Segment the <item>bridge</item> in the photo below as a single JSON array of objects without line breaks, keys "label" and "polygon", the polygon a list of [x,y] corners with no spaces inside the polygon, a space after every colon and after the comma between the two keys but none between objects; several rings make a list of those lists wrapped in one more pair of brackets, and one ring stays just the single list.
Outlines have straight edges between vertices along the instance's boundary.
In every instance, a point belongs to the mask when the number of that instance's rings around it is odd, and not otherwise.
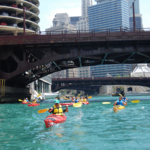
[{"label": "bridge", "polygon": [[100,77],[98,78],[92,77],[90,78],[53,78],[52,81],[52,91],[54,92],[58,91],[62,89],[68,89],[81,90],[86,91],[86,87],[87,89],[87,91],[96,92],[94,93],[99,93],[99,88],[103,85],[135,85],[135,86],[137,85],[150,87],[150,77]]},{"label": "bridge", "polygon": [[74,31],[55,33],[57,32],[42,32],[41,35],[35,33],[30,35],[20,35],[16,36],[10,35],[0,35],[0,78],[5,79],[6,83],[6,86],[20,87],[24,87],[31,82],[49,74],[62,70],[72,68],[90,66],[94,65],[113,64],[122,64],[145,63],[150,63],[150,30],[142,29],[138,29],[135,31],[127,31],[122,29],[118,30],[110,29],[102,30],[90,30],[83,33],[83,31]]}]

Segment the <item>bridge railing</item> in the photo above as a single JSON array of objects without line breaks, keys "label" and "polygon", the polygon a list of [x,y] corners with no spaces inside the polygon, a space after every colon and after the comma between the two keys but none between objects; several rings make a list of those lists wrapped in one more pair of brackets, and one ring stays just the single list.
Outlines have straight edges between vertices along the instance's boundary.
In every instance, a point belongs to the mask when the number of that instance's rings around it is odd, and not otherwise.
[{"label": "bridge railing", "polygon": [[26,32],[26,35],[19,34],[14,36],[12,33],[8,33],[6,34],[0,33],[0,45],[9,45],[28,44],[43,43],[68,42],[73,42],[94,41],[98,41],[102,40],[103,42],[104,38],[107,40],[109,39],[107,38],[113,38],[113,40],[121,40],[121,39],[117,37],[123,37],[122,41],[123,40],[127,39],[128,40],[134,40],[134,36],[135,37],[139,39],[143,39],[143,37],[147,39],[149,39],[150,37],[150,28],[138,29],[137,28],[134,32],[132,29],[125,29],[119,28],[121,29],[105,29],[87,30],[79,30],[61,31],[47,31],[41,32],[41,31],[37,33],[37,32],[30,33]]},{"label": "bridge railing", "polygon": [[[134,32],[134,29],[132,28],[127,28],[125,29],[121,28],[118,28],[114,29],[103,29],[87,30],[72,30],[56,31],[46,31],[30,32],[26,32],[26,35],[21,34],[23,33],[18,33],[17,37],[18,36],[22,36],[39,35],[52,35],[54,39],[55,37],[54,35],[58,35],[56,36],[57,39],[59,34],[60,36],[58,37],[63,38],[61,37],[65,38],[66,36],[66,39],[68,34],[70,38],[71,36],[71,34],[74,38],[76,34],[76,37],[88,37],[86,36],[96,37],[98,34],[98,37],[100,32],[101,34],[99,35],[104,36],[114,36],[113,32],[114,33],[118,35],[115,36],[117,36],[121,35],[119,36],[125,35],[123,36],[127,35],[125,36],[132,35],[146,35],[146,33],[150,33],[150,28],[137,28]],[[0,33],[0,36],[14,36],[13,33]]]}]

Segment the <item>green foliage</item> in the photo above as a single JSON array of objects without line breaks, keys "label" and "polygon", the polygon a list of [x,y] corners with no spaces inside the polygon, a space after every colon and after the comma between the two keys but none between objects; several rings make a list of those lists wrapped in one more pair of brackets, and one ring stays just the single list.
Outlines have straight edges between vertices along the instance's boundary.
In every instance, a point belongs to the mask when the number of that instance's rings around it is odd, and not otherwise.
[{"label": "green foliage", "polygon": [[124,91],[124,86],[121,86],[120,89],[122,91]]},{"label": "green foliage", "polygon": [[118,73],[117,76],[117,77],[121,77]]}]

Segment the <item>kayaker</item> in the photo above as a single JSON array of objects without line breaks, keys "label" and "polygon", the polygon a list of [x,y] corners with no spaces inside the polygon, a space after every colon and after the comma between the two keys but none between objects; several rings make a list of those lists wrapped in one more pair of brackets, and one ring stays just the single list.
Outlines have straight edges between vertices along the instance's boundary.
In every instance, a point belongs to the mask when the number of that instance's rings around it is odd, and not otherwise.
[{"label": "kayaker", "polygon": [[26,98],[26,102],[29,102],[28,98]]},{"label": "kayaker", "polygon": [[34,98],[33,103],[37,103],[37,100],[35,99]]},{"label": "kayaker", "polygon": [[88,96],[85,97],[86,101],[87,103],[88,101]]},{"label": "kayaker", "polygon": [[122,101],[127,103],[128,98],[126,98],[125,93],[122,100]]},{"label": "kayaker", "polygon": [[75,101],[75,103],[78,103],[78,100],[76,96]]},{"label": "kayaker", "polygon": [[23,101],[24,102],[26,103],[27,102],[25,97]]},{"label": "kayaker", "polygon": [[74,97],[71,97],[71,101],[75,102],[74,101]]},{"label": "kayaker", "polygon": [[63,113],[68,112],[68,105],[66,105],[66,109],[64,110],[63,110],[61,105],[59,104],[59,100],[55,100],[55,105],[48,110],[48,112],[59,115],[63,116]]},{"label": "kayaker", "polygon": [[127,105],[127,102],[123,102],[122,99],[122,95],[120,94],[119,100],[115,101],[114,106],[117,105],[122,105],[120,106]]}]

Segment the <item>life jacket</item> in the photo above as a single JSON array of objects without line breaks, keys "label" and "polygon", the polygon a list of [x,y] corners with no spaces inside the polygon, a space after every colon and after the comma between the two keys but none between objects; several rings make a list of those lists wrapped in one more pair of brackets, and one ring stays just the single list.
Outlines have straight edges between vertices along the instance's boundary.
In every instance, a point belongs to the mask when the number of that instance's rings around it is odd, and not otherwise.
[{"label": "life jacket", "polygon": [[127,102],[126,97],[124,97],[122,101],[125,102]]},{"label": "life jacket", "polygon": [[86,102],[88,100],[85,98],[84,97],[83,102]]},{"label": "life jacket", "polygon": [[123,106],[123,101],[121,100],[120,102],[118,99],[116,105],[120,105]]},{"label": "life jacket", "polygon": [[28,101],[24,100],[22,101],[26,103]]},{"label": "life jacket", "polygon": [[36,103],[36,101],[33,101],[33,103]]},{"label": "life jacket", "polygon": [[59,103],[59,107],[57,108],[54,104],[53,109],[53,114],[59,115],[63,116],[63,110],[61,105]]},{"label": "life jacket", "polygon": [[77,100],[76,98],[75,103],[78,103],[78,99]]}]

